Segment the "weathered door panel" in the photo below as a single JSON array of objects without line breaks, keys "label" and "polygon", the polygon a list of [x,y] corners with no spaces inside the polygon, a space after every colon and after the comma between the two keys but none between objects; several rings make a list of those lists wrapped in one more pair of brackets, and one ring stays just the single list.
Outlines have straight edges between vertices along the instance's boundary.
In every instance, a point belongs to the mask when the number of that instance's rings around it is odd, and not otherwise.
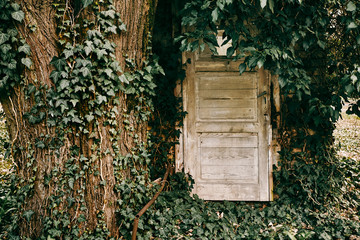
[{"label": "weathered door panel", "polygon": [[195,181],[194,194],[198,194],[200,198],[211,200],[229,200],[266,201],[270,200],[269,179],[269,143],[268,99],[269,85],[265,71],[261,70],[254,72],[245,72],[239,76],[238,69],[239,62],[234,62],[228,59],[203,57],[196,58],[192,55],[192,63],[187,66],[187,76],[183,86],[184,107],[188,114],[185,119],[184,126],[184,165],[185,171],[190,173]]}]

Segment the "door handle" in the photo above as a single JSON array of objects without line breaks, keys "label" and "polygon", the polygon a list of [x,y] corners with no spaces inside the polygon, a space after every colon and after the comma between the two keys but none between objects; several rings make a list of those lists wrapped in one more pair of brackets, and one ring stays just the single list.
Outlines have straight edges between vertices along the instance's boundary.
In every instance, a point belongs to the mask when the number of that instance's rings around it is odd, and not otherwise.
[{"label": "door handle", "polygon": [[266,113],[268,108],[267,99],[267,91],[264,91],[258,95],[257,98],[259,98],[263,96],[264,96],[264,112]]},{"label": "door handle", "polygon": [[267,91],[264,91],[258,95],[257,98],[259,98],[267,94]]}]

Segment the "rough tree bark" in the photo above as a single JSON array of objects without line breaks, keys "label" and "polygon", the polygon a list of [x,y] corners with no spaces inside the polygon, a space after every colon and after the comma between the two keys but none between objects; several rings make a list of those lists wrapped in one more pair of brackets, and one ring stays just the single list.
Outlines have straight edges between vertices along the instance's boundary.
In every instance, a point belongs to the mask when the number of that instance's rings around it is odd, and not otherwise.
[{"label": "rough tree bark", "polygon": [[[115,213],[116,200],[122,197],[114,191],[115,179],[113,165],[113,154],[111,136],[109,128],[105,123],[108,119],[104,116],[98,119],[99,124],[97,128],[88,127],[89,132],[94,133],[100,140],[99,148],[101,157],[95,158],[91,164],[94,170],[86,173],[85,179],[75,181],[72,191],[65,190],[57,178],[51,175],[54,168],[58,168],[60,173],[66,171],[66,162],[72,155],[71,150],[75,145],[78,149],[78,155],[75,159],[81,168],[80,155],[90,159],[94,153],[92,146],[94,140],[78,132],[75,127],[69,126],[61,147],[55,153],[54,149],[36,147],[36,141],[41,140],[46,143],[57,137],[58,133],[55,127],[48,127],[45,120],[37,124],[30,124],[24,114],[30,111],[35,104],[34,94],[30,98],[26,97],[25,90],[30,83],[38,87],[43,86],[51,87],[55,85],[49,76],[54,67],[49,63],[54,56],[58,56],[60,51],[57,41],[59,37],[56,30],[57,23],[55,19],[56,10],[53,5],[55,1],[49,0],[17,0],[25,14],[24,22],[16,26],[20,35],[31,48],[32,68],[24,71],[25,84],[13,87],[10,92],[10,96],[1,96],[0,100],[5,112],[13,150],[13,155],[17,166],[16,173],[23,181],[22,186],[29,185],[33,186],[31,193],[27,196],[22,207],[22,213],[30,210],[34,212],[29,222],[22,216],[19,223],[21,235],[35,239],[41,234],[45,218],[50,216],[54,213],[49,210],[50,196],[57,196],[59,191],[63,191],[61,202],[55,209],[59,211],[67,211],[70,216],[69,229],[73,224],[78,224],[80,230],[79,234],[88,229],[93,230],[99,223],[97,216],[99,211],[103,211],[104,220],[112,236],[118,236],[118,226],[116,222]],[[126,54],[136,62],[140,68],[146,56],[146,49],[151,28],[153,14],[157,1],[151,0],[114,0],[114,4],[127,28],[126,32],[112,37],[116,45],[116,57],[123,69],[125,69],[124,55]],[[137,124],[134,110],[128,108],[128,99],[124,93],[119,92],[115,95],[119,97],[121,103],[117,108],[120,113],[117,119],[120,135],[119,147],[121,154],[126,155],[135,144],[134,140],[124,129],[122,113],[130,114],[130,121],[141,141],[146,139],[146,123]],[[76,200],[78,189],[84,189],[85,202],[75,201],[75,206],[70,208],[66,207],[66,199],[71,196]],[[41,97],[46,104],[40,108],[47,115],[47,100],[45,95]],[[75,222],[80,214],[85,215],[86,221],[79,223]],[[36,31],[30,31],[29,25],[36,25]],[[67,4],[71,4],[71,0],[62,0]],[[100,174],[93,174],[97,168]],[[99,184],[106,179],[106,185]],[[82,210],[81,205],[85,205],[86,210]],[[46,180],[51,176],[50,181]]]}]

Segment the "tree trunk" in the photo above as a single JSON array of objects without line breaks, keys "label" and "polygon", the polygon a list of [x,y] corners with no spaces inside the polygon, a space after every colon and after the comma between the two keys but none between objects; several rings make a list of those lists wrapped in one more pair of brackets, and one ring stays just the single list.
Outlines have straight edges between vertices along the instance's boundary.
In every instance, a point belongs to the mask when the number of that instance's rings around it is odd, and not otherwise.
[{"label": "tree trunk", "polygon": [[[16,173],[21,181],[20,185],[24,198],[19,217],[20,236],[35,239],[42,235],[57,236],[62,235],[51,230],[67,231],[73,235],[80,236],[105,224],[111,236],[118,237],[118,227],[115,214],[117,202],[122,197],[114,189],[117,179],[124,179],[130,177],[130,170],[123,166],[121,170],[114,169],[114,163],[122,156],[133,153],[140,142],[146,142],[146,121],[139,120],[139,109],[134,107],[134,97],[130,97],[118,88],[114,88],[115,92],[97,107],[91,106],[102,93],[101,85],[96,78],[84,77],[82,86],[95,85],[95,90],[84,89],[76,93],[76,102],[65,104],[59,115],[54,114],[51,109],[60,108],[63,94],[76,85],[70,85],[64,90],[50,75],[52,71],[58,70],[50,63],[54,56],[60,58],[65,45],[58,44],[62,40],[68,42],[73,46],[83,44],[88,30],[100,28],[96,26],[82,27],[84,20],[93,21],[96,11],[107,10],[100,2],[94,1],[93,5],[100,8],[76,6],[77,1],[63,0],[23,0],[18,2],[25,15],[24,21],[16,26],[20,35],[31,48],[32,67],[24,69],[22,82],[11,88],[8,96],[1,96],[0,99],[6,115],[16,167]],[[125,65],[126,56],[137,64],[135,69],[141,69],[147,56],[147,48],[156,1],[148,0],[114,0],[114,7],[127,27],[127,31],[106,36],[116,44],[115,57],[124,71],[131,71]],[[69,75],[74,74],[76,60],[83,55],[67,58],[65,68],[70,67]],[[80,36],[72,38],[63,37],[67,30],[71,34],[77,31]],[[101,69],[95,53],[88,58]],[[95,116],[86,123],[76,122],[75,117],[85,121],[86,116]],[[57,28],[67,20],[71,23],[63,31]],[[59,8],[64,8],[63,18],[59,17]],[[79,22],[81,31],[72,29]],[[70,84],[74,79],[69,76],[63,78],[70,79]],[[31,91],[32,86],[36,86],[36,91]],[[67,121],[63,124],[66,117],[71,119]],[[70,117],[73,109],[76,113]],[[32,121],[32,116],[39,120]],[[35,30],[29,28],[36,25]]]}]

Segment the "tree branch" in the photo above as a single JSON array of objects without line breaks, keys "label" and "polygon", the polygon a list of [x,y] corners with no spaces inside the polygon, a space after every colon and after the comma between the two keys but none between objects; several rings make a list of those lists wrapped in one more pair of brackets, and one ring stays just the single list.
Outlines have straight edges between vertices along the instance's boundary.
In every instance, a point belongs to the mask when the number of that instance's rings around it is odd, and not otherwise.
[{"label": "tree branch", "polygon": [[171,167],[170,163],[167,167],[166,174],[165,172],[164,178],[162,182],[161,188],[159,190],[154,196],[139,212],[136,216],[134,220],[134,223],[132,233],[132,240],[136,240],[137,229],[138,227],[139,219],[145,212],[155,201],[158,197],[164,188],[167,179],[171,168]]}]

